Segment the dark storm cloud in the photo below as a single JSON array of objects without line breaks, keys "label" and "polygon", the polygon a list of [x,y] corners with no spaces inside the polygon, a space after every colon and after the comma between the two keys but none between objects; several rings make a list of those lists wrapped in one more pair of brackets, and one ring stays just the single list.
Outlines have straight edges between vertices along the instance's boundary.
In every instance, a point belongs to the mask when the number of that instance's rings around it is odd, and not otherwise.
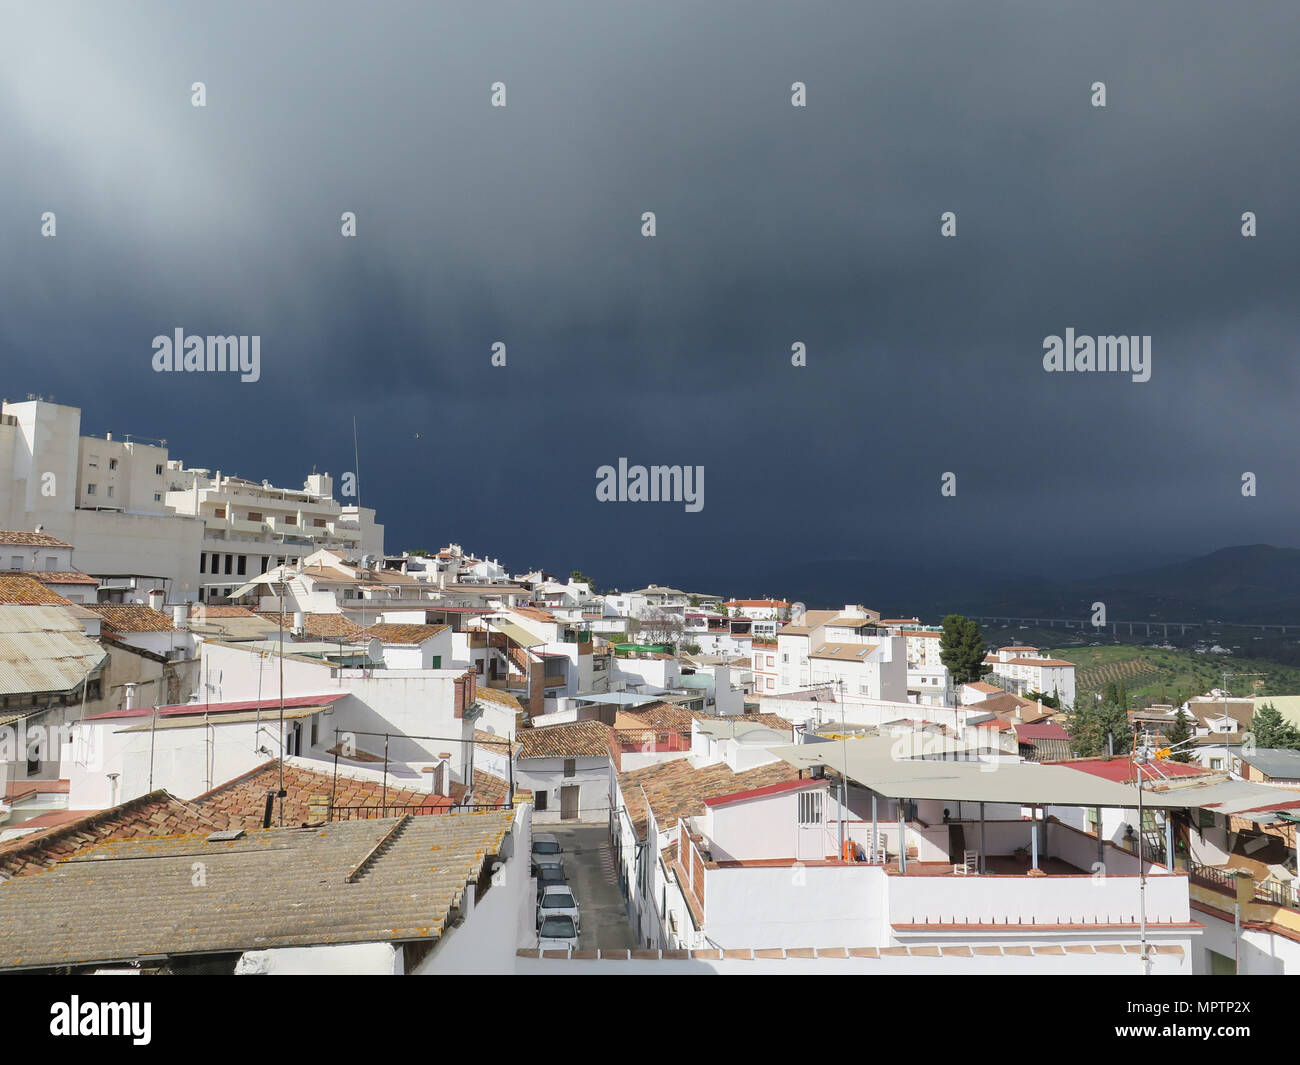
[{"label": "dark storm cloud", "polygon": [[[453,538],[518,563],[583,569],[625,583],[668,573],[762,574],[779,550],[810,557],[1006,559],[1043,573],[1292,537],[1297,259],[1297,30],[1288,4],[1002,5],[528,4],[473,6],[15,8],[0,50],[0,176],[0,339],[9,394],[47,392],[83,408],[86,427],[164,436],[186,460],[293,483],[311,467],[351,468],[351,416],[361,425],[363,502],[379,507],[393,549]],[[175,328],[263,335],[263,378],[258,385],[151,374],[149,339]],[[595,468],[620,457],[706,466],[705,510],[595,503]],[[1080,334],[1152,334],[1152,380],[1042,373],[1042,338],[1073,326]],[[1237,487],[1243,469],[1260,475],[1260,497],[1243,501]],[[59,238],[39,238],[41,211],[58,212]],[[359,238],[338,237],[341,211],[357,211]],[[1238,235],[1243,210],[1258,212],[1260,237]],[[488,85],[506,82],[510,106],[490,109]],[[958,238],[938,237],[942,211],[958,213]],[[808,109],[788,105],[793,80],[808,83]],[[958,473],[957,499],[939,498],[939,475]],[[509,368],[488,366],[494,340],[508,344]],[[789,367],[793,341],[808,344],[808,368]],[[1108,107],[1089,107],[1089,85],[1106,82]],[[659,236],[638,235],[644,210],[657,212]],[[194,80],[207,83],[208,108],[188,104]]]}]

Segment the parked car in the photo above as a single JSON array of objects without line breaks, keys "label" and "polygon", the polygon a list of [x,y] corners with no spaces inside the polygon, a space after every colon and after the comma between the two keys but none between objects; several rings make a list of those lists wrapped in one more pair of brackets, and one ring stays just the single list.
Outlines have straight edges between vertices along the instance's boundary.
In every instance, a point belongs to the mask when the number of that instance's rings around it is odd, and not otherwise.
[{"label": "parked car", "polygon": [[547,885],[537,904],[537,925],[542,925],[547,917],[557,915],[566,915],[572,918],[576,928],[580,930],[580,917],[579,906],[570,888],[566,885]]},{"label": "parked car", "polygon": [[563,853],[563,849],[558,839],[554,834],[544,833],[535,833],[532,838],[532,856],[534,860],[545,859],[557,859],[559,855]]},{"label": "parked car", "polygon": [[563,862],[550,862],[534,863],[533,874],[537,879],[537,896],[539,903],[547,887],[554,886],[564,887],[567,882]]},{"label": "parked car", "polygon": [[578,949],[578,934],[576,924],[573,918],[567,915],[546,916],[538,930],[538,949],[543,950],[552,949]]}]

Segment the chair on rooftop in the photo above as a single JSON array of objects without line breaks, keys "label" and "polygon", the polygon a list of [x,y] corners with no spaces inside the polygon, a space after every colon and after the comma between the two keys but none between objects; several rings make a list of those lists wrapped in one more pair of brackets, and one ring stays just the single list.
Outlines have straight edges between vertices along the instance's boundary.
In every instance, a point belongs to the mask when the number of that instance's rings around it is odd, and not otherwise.
[{"label": "chair on rooftop", "polygon": [[953,864],[953,871],[954,875],[969,875],[978,873],[978,855],[976,851],[968,849],[963,851],[962,860]]}]

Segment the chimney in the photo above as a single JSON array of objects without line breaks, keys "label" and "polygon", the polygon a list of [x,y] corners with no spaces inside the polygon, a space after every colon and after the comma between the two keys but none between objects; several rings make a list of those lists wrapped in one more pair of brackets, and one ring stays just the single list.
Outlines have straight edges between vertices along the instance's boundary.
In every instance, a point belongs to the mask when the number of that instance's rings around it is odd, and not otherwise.
[{"label": "chimney", "polygon": [[129,710],[134,709],[135,703],[135,694],[136,682],[128,682],[124,684],[123,709]]},{"label": "chimney", "polygon": [[173,628],[179,630],[183,630],[188,628],[189,604],[177,604],[172,607]]},{"label": "chimney", "polygon": [[304,610],[295,610],[293,617],[293,624],[292,633],[299,636],[305,632],[306,614]]},{"label": "chimney", "polygon": [[152,610],[162,611],[165,603],[165,594],[163,590],[157,589],[149,590],[148,597],[148,604]]}]

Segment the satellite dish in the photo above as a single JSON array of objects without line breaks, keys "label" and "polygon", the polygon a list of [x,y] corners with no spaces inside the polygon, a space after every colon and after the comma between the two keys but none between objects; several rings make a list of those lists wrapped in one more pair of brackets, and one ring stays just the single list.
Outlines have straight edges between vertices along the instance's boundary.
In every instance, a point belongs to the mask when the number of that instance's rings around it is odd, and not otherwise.
[{"label": "satellite dish", "polygon": [[796,625],[801,623],[806,613],[806,605],[801,602],[796,602],[791,605],[790,611],[791,623]]},{"label": "satellite dish", "polygon": [[367,652],[369,661],[374,662],[382,661],[383,657],[383,646],[382,641],[378,638],[372,638],[367,645]]}]

